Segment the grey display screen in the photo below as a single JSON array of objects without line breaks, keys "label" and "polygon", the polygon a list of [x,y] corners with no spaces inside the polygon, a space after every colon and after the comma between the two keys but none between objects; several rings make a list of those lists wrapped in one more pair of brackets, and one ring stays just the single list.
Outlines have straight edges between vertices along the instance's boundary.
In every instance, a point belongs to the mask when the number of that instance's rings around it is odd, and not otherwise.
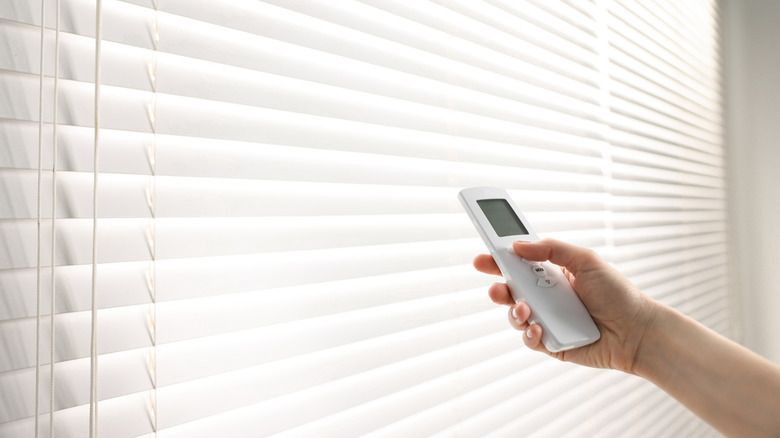
[{"label": "grey display screen", "polygon": [[528,231],[505,199],[485,199],[481,200],[477,200],[478,205],[487,218],[497,235],[501,237],[516,235],[528,235]]}]

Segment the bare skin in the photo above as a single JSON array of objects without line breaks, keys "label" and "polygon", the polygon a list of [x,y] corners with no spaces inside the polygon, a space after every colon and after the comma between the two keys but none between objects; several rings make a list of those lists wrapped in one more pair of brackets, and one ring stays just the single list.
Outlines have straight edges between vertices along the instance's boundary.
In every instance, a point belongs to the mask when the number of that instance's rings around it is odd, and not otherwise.
[{"label": "bare skin", "polygon": [[[597,342],[581,348],[555,353],[548,352],[541,342],[542,327],[526,323],[531,311],[526,303],[515,303],[504,283],[495,283],[489,289],[489,296],[494,302],[509,306],[509,322],[516,329],[525,331],[524,342],[530,348],[561,360],[592,367],[615,369],[643,377],[657,385],[727,436],[780,437],[780,367],[720,335],[673,309],[651,299],[592,250],[550,239],[533,242],[516,241],[513,245],[514,252],[528,260],[541,261],[548,260],[562,267],[572,285],[591,314],[601,333],[601,337]],[[484,273],[502,275],[491,255],[482,254],[473,259],[475,268]]]}]

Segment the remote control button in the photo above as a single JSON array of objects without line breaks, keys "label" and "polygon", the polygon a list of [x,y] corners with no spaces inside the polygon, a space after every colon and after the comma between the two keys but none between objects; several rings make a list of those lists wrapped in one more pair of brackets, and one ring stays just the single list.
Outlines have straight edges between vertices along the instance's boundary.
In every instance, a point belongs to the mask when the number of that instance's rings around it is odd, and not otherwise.
[{"label": "remote control button", "polygon": [[537,277],[543,278],[548,276],[546,268],[541,264],[539,263],[535,263],[531,265],[531,268],[534,273]]},{"label": "remote control button", "polygon": [[538,286],[547,288],[554,287],[557,283],[554,279],[549,277],[544,277],[546,278],[540,278],[537,283]]}]

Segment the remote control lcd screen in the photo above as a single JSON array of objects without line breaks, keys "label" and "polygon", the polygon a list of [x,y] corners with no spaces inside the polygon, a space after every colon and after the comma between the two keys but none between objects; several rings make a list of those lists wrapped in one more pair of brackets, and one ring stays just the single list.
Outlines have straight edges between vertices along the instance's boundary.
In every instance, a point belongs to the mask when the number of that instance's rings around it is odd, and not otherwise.
[{"label": "remote control lcd screen", "polygon": [[476,201],[498,236],[501,237],[516,235],[526,235],[528,232],[509,204],[505,199],[485,199]]}]

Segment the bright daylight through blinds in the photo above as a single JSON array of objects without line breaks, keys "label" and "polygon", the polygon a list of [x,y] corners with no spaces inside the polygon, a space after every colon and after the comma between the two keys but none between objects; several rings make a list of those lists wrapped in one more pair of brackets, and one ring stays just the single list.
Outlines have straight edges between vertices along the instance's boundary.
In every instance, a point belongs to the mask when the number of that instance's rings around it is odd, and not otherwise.
[{"label": "bright daylight through blinds", "polygon": [[[661,391],[631,375],[564,364],[524,348],[521,334],[509,328],[505,309],[491,303],[485,292],[492,279],[469,266],[474,254],[487,251],[455,198],[461,188],[480,185],[505,187],[539,233],[596,249],[651,295],[729,336],[719,14],[716,1],[507,0],[363,1],[117,0],[50,0],[2,0],[0,8],[0,238],[0,436],[114,437],[317,436],[706,436],[712,430]],[[101,47],[95,64],[97,29]],[[93,331],[93,296],[98,306]]]}]

